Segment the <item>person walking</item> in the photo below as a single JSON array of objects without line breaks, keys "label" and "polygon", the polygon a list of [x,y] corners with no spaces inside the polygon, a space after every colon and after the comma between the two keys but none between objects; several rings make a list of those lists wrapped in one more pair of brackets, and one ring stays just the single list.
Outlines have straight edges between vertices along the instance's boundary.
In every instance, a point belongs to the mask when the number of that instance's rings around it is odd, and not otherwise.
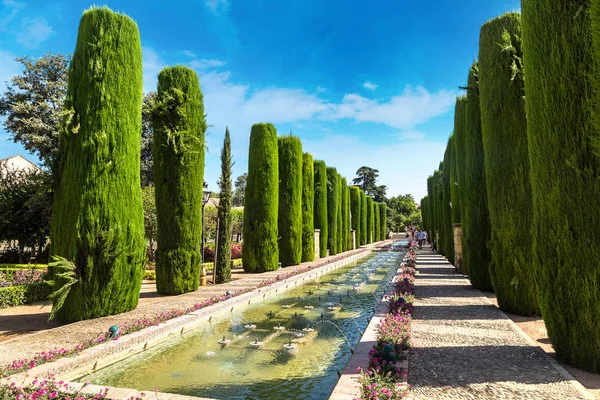
[{"label": "person walking", "polygon": [[423,243],[424,235],[423,231],[419,231],[417,234],[418,246],[421,251]]}]

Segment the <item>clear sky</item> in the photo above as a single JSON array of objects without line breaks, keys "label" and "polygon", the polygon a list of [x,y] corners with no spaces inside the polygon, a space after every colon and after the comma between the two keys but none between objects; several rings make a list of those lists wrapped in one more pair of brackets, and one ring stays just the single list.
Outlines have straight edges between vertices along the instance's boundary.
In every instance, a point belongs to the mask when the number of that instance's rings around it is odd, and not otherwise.
[{"label": "clear sky", "polygon": [[[438,166],[453,126],[453,108],[459,85],[464,85],[470,65],[477,56],[479,29],[485,21],[505,12],[519,9],[519,0],[384,0],[372,2],[352,0],[242,0],[124,1],[110,0],[103,4],[129,15],[137,22],[140,29],[144,60],[144,91],[155,90],[157,73],[166,65],[187,64],[198,72],[204,96],[208,125],[205,181],[214,190],[219,190],[216,183],[220,173],[220,152],[226,124],[231,132],[235,176],[247,171],[250,126],[257,122],[273,122],[281,136],[291,132],[302,139],[304,150],[323,160],[350,180],[363,164],[380,170],[380,184],[388,185],[388,197],[411,192],[418,201],[426,192],[426,178]],[[0,87],[21,69],[13,58],[20,56],[38,57],[47,52],[73,53],[80,14],[94,3],[76,0],[62,1],[2,0],[0,8]],[[37,161],[0,129],[0,159],[17,153]]]}]

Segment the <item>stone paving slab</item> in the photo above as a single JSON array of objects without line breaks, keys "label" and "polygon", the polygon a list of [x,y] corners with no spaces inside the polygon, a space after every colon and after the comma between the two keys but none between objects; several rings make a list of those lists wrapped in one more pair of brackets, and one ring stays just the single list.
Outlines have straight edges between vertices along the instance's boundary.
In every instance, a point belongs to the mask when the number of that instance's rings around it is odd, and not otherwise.
[{"label": "stone paving slab", "polygon": [[538,346],[534,343],[500,310],[491,304],[481,292],[472,288],[467,278],[455,272],[454,267],[438,254],[425,249],[418,252],[417,261],[418,278],[415,285],[415,304],[412,329],[413,333],[409,374],[409,399],[594,399],[592,395],[587,391]]}]

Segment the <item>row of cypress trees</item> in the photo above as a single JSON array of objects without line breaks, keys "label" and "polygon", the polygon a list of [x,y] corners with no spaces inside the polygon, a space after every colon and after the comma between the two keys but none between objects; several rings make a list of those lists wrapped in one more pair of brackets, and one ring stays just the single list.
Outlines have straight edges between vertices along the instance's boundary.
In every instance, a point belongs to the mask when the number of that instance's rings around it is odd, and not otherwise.
[{"label": "row of cypress trees", "polygon": [[[475,287],[487,290],[494,288],[501,309],[524,315],[541,313],[558,357],[582,368],[596,372],[600,370],[600,331],[596,328],[600,315],[600,246],[600,141],[600,0],[521,0],[522,13],[508,13],[485,23],[481,29],[478,62],[470,69],[466,94],[457,99],[455,110],[455,127],[446,152],[452,153],[428,180],[428,193],[422,202],[424,222],[428,230],[443,236],[449,221],[439,217],[445,207],[443,192],[449,184],[452,211],[450,223],[461,223],[464,270]],[[448,182],[444,179],[447,169],[446,162],[450,162]]]}]

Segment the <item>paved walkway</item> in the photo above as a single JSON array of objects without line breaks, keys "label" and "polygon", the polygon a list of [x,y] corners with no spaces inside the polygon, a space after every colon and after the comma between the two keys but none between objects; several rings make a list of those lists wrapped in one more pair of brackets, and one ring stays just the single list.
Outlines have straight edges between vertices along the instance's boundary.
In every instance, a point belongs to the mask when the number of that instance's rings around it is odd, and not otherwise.
[{"label": "paved walkway", "polygon": [[438,254],[425,249],[418,252],[417,264],[416,297],[413,326],[413,337],[409,371],[410,399],[572,399],[593,398],[576,382],[572,382],[567,372],[559,372],[560,367],[525,335],[513,322],[480,292],[472,288],[467,278],[455,272],[454,267]]},{"label": "paved walkway", "polygon": [[[177,296],[164,296],[156,297],[153,293],[145,292],[140,294],[141,299],[147,296],[152,297],[152,301],[140,301],[137,308],[131,311],[117,315],[88,320],[57,327],[50,324],[42,327],[43,331],[31,334],[25,334],[0,343],[0,366],[9,363],[14,359],[30,357],[40,352],[62,347],[67,348],[72,348],[79,344],[95,338],[100,334],[107,331],[110,326],[115,325],[121,326],[127,323],[152,316],[161,311],[168,311],[174,309],[185,309],[205,299],[223,295],[229,290],[234,291],[254,288],[261,282],[274,277],[282,273],[287,273],[337,257],[356,254],[352,251],[333,256],[274,271],[257,274],[247,274],[234,281],[224,284],[200,287],[197,291]],[[35,316],[19,314],[7,315],[0,310],[0,326],[9,326],[19,320]]]}]

